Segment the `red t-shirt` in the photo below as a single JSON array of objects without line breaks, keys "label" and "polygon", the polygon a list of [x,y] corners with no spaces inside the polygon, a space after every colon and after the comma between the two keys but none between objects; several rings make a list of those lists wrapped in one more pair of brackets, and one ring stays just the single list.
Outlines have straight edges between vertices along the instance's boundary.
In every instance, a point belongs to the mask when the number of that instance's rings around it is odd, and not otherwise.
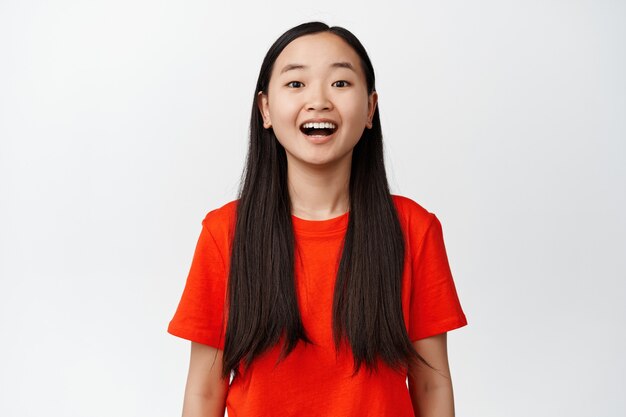
[{"label": "red t-shirt", "polygon": [[[413,410],[407,385],[407,375],[402,375],[379,361],[379,373],[368,374],[363,366],[355,378],[350,378],[353,368],[353,358],[349,348],[336,356],[332,335],[332,303],[337,266],[342,240],[347,228],[349,211],[340,216],[325,220],[307,220],[292,216],[295,238],[295,275],[298,300],[303,325],[317,346],[298,344],[286,359],[273,368],[280,352],[279,344],[257,357],[241,376],[232,380],[226,399],[228,417],[285,416],[373,416],[414,417]],[[441,224],[435,215],[407,197],[392,195],[400,220],[408,248],[402,283],[402,308],[409,338],[414,341],[465,326],[467,321],[459,301],[445,250]],[[202,228],[184,290],[175,314],[168,327],[170,334],[224,350],[224,317],[230,248],[229,234],[235,223],[237,199],[208,213],[202,222]]]}]

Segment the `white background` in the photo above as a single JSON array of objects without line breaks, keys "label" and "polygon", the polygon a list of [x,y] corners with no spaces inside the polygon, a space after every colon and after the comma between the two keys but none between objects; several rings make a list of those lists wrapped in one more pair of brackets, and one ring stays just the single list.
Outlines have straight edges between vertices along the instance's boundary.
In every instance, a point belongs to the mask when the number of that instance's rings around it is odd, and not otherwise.
[{"label": "white background", "polygon": [[190,343],[165,332],[179,300],[203,218],[208,211],[234,199],[245,156],[255,82],[264,54],[281,32],[311,19],[348,28],[362,41],[374,62],[391,191],[414,199],[441,219],[452,271],[469,325],[449,333],[449,351],[458,417],[625,416],[626,342],[626,186],[626,4],[618,1],[550,1],[342,2],[321,0],[307,7],[292,1],[217,4],[209,1],[0,1],[0,416],[180,416]]}]

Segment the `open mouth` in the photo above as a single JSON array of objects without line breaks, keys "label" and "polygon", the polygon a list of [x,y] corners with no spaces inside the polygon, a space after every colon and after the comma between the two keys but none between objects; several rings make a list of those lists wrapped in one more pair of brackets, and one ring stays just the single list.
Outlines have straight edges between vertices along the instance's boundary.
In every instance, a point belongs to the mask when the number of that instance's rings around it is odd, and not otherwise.
[{"label": "open mouth", "polygon": [[333,123],[327,122],[320,122],[318,123],[305,123],[299,127],[300,129],[305,135],[310,136],[323,137],[328,136],[332,134],[337,130],[337,126]]}]

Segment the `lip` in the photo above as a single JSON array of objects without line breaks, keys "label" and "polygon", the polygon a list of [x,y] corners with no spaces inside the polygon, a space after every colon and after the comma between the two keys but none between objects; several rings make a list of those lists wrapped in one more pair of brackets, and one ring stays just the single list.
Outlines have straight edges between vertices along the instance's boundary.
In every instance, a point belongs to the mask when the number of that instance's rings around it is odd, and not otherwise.
[{"label": "lip", "polygon": [[300,127],[306,123],[322,123],[327,122],[332,123],[337,127],[333,133],[329,135],[325,136],[309,136],[305,134],[301,131],[302,135],[310,142],[316,144],[323,144],[331,140],[336,134],[339,128],[339,124],[334,120],[327,118],[314,118],[303,121],[300,125]]},{"label": "lip", "polygon": [[337,130],[331,134],[326,136],[309,136],[301,132],[301,133],[305,138],[305,139],[314,144],[323,144],[330,141],[330,140],[334,138],[337,132]]}]

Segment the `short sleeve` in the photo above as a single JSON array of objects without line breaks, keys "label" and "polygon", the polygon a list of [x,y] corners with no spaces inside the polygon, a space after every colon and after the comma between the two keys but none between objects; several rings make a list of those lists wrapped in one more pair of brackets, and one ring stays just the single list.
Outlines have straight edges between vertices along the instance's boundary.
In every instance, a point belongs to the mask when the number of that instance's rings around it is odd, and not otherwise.
[{"label": "short sleeve", "polygon": [[205,217],[195,250],[192,262],[183,292],[176,311],[167,329],[168,333],[192,341],[212,346],[223,350],[224,344],[223,323],[227,276],[223,258],[219,246],[207,226]]},{"label": "short sleeve", "polygon": [[450,268],[443,238],[442,224],[434,214],[430,212],[431,220],[424,235],[413,256],[412,281],[410,303],[409,336],[411,341],[417,340],[449,331],[466,325],[467,321],[459,300]]}]

